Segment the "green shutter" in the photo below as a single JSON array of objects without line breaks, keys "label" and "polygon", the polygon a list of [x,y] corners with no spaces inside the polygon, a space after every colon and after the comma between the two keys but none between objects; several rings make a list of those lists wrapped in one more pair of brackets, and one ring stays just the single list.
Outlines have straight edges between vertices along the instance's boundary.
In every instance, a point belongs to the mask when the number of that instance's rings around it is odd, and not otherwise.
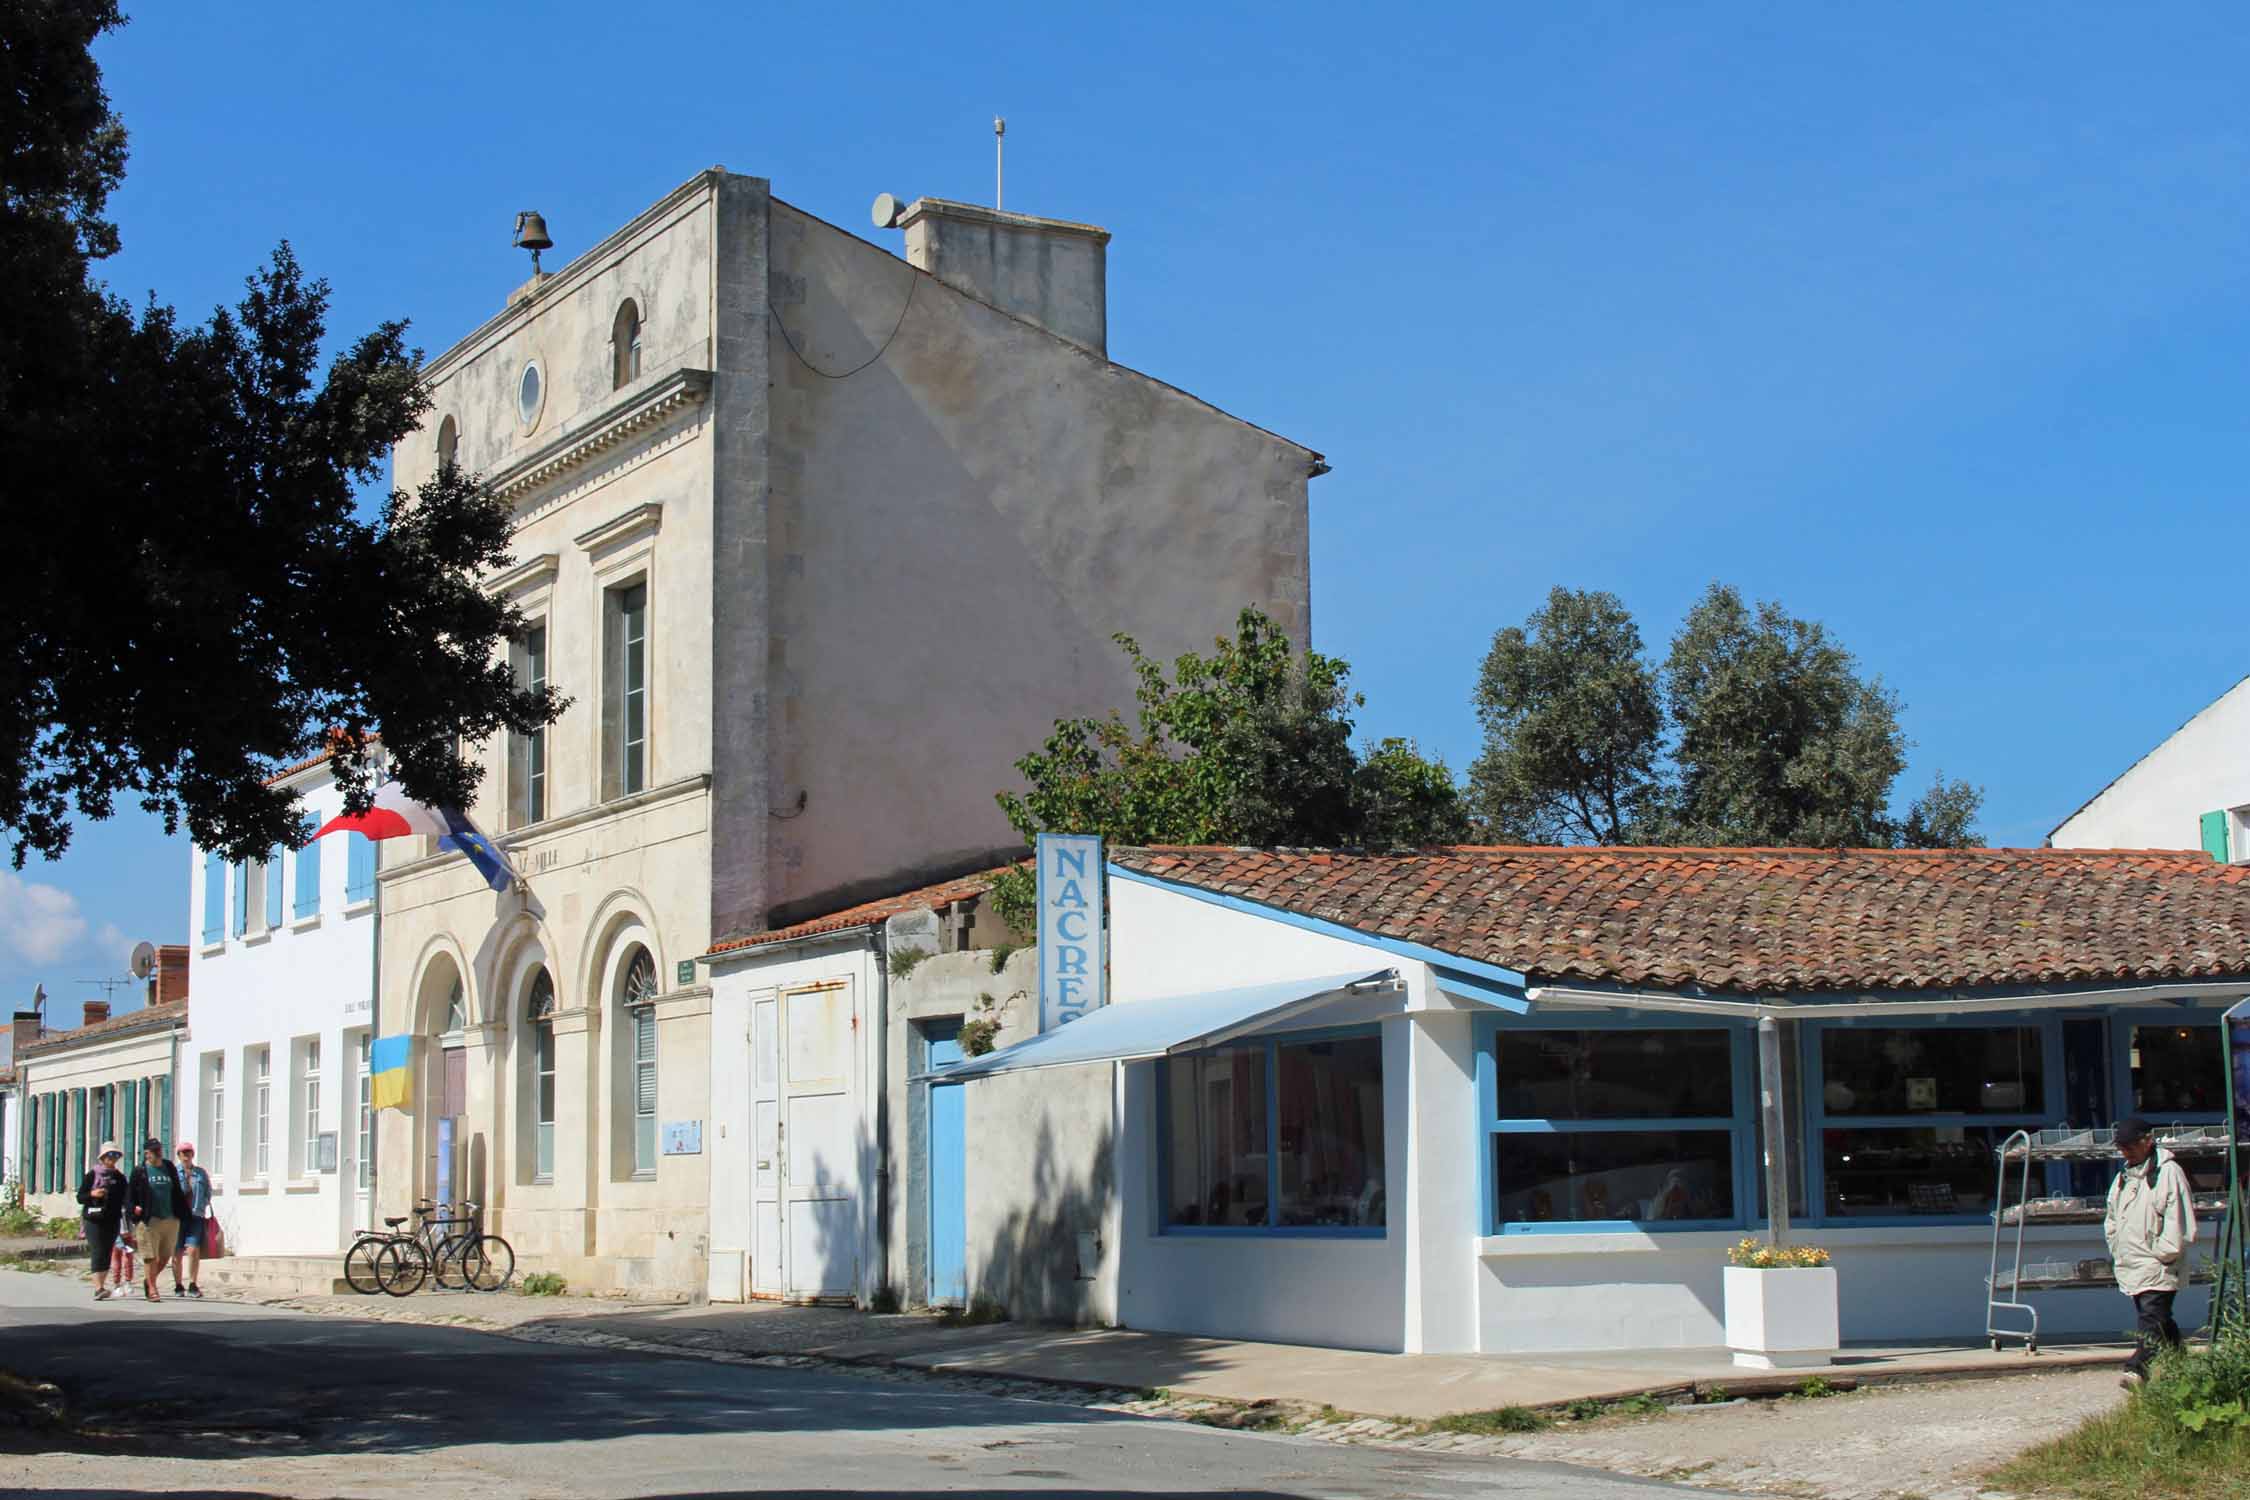
[{"label": "green shutter", "polygon": [[2230,860],[2228,816],[2224,810],[2204,813],[2200,820],[2201,848],[2214,859],[2222,863]]}]

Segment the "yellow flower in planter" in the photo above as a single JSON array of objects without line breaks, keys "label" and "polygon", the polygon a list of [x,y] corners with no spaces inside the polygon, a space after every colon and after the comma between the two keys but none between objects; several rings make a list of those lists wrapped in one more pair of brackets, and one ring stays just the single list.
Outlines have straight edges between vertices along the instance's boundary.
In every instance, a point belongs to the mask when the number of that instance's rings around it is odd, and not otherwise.
[{"label": "yellow flower in planter", "polygon": [[1815,1246],[1792,1246],[1774,1247],[1754,1238],[1747,1237],[1730,1248],[1728,1259],[1732,1266],[1757,1269],[1806,1268],[1826,1267],[1832,1263],[1827,1249]]}]

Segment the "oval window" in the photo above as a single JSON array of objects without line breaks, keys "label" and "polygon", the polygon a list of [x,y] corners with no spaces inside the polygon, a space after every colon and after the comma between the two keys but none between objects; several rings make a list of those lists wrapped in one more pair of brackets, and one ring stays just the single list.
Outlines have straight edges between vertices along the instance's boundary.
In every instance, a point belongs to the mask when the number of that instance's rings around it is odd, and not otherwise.
[{"label": "oval window", "polygon": [[519,386],[519,413],[522,423],[527,427],[536,423],[540,413],[543,390],[541,373],[537,363],[527,363],[523,371]]}]

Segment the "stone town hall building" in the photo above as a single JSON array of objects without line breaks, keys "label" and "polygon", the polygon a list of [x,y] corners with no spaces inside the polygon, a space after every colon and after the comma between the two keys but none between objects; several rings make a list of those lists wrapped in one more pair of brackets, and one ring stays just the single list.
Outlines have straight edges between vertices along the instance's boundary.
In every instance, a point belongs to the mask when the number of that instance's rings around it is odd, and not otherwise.
[{"label": "stone town hall building", "polygon": [[395,450],[395,483],[411,490],[448,454],[486,479],[518,512],[513,567],[492,580],[533,622],[515,665],[573,700],[544,734],[489,746],[478,821],[504,838],[528,891],[494,896],[459,856],[387,845],[381,884],[379,1033],[415,1035],[415,1107],[379,1112],[375,1148],[379,1213],[443,1191],[478,1200],[524,1258],[588,1287],[699,1284],[706,1266],[710,1049],[748,1047],[745,1036],[711,1034],[709,988],[690,961],[719,939],[991,862],[1014,841],[992,798],[1057,717],[1130,702],[1132,682],[1110,637],[1122,629],[1160,658],[1207,644],[1254,602],[1302,643],[1309,632],[1307,485],[1320,456],[1106,358],[1105,231],[930,199],[904,209],[905,260],[773,198],[766,181],[713,169],[691,180],[556,273],[539,279],[429,366],[430,424]]}]

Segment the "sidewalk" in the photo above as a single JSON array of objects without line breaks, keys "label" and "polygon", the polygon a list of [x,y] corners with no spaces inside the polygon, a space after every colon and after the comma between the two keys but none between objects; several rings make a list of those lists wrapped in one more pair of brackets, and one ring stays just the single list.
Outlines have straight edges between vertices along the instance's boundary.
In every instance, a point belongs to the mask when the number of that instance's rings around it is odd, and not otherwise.
[{"label": "sidewalk", "polygon": [[1102,1390],[1163,1391],[1176,1398],[1246,1404],[1272,1402],[1423,1421],[1453,1413],[1632,1396],[1754,1395],[1795,1389],[1812,1372],[1840,1390],[1876,1384],[2035,1374],[2123,1362],[2124,1343],[2046,1345],[2036,1357],[2015,1349],[1995,1356],[1986,1345],[1852,1346],[1826,1371],[1779,1374],[1738,1370],[1724,1349],[1662,1350],[1592,1355],[1400,1355],[1107,1329],[1073,1330],[1010,1325],[952,1326],[925,1314],[864,1314],[849,1309],[763,1304],[660,1308],[583,1299],[424,1293],[408,1299],[337,1297],[291,1299],[288,1305],[349,1315],[485,1326],[529,1338],[576,1343],[630,1342],[713,1356],[810,1358],[852,1364]]}]

